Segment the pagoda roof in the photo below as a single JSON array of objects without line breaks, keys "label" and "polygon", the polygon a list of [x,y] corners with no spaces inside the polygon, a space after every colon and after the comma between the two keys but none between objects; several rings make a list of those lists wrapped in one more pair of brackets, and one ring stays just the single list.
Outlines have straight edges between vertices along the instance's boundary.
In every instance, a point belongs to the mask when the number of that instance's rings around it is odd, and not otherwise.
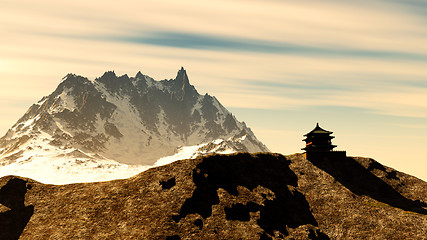
[{"label": "pagoda roof", "polygon": [[316,126],[313,130],[303,136],[306,136],[314,134],[332,134],[333,132],[325,130],[320,127],[318,123],[316,123]]}]

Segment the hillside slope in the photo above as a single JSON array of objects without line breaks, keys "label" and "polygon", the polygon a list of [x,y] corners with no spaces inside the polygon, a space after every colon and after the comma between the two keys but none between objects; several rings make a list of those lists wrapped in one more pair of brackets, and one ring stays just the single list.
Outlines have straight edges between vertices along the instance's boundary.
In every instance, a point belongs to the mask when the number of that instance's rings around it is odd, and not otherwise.
[{"label": "hillside slope", "polygon": [[[386,167],[370,159],[349,157],[339,162],[310,162],[300,154],[284,156],[278,154],[260,153],[256,154],[240,153],[231,155],[214,155],[181,161],[148,170],[128,179],[105,182],[61,185],[45,185],[32,180],[8,176],[0,179],[0,221],[0,230],[1,238],[21,235],[21,239],[422,239],[426,237],[427,215],[427,182]],[[353,170],[359,177],[349,174]]]}]

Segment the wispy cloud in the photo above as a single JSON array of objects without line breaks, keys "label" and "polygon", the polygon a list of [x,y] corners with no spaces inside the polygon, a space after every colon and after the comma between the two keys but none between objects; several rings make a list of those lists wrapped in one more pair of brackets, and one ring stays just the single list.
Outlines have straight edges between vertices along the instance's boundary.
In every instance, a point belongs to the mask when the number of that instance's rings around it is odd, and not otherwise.
[{"label": "wispy cloud", "polygon": [[[158,78],[170,77],[171,70],[183,65],[190,69],[192,82],[201,90],[221,96],[228,105],[237,107],[268,108],[285,108],[323,104],[366,108],[381,114],[389,114],[409,116],[425,116],[422,94],[415,89],[426,90],[427,28],[425,16],[413,12],[426,8],[426,3],[417,0],[399,1],[309,1],[261,1],[219,0],[203,3],[196,1],[138,1],[128,0],[124,3],[111,1],[83,3],[76,1],[64,1],[60,3],[50,0],[35,2],[23,1],[5,1],[3,5],[6,11],[0,16],[0,20],[7,33],[1,38],[0,77],[9,78],[26,76],[20,69],[26,69],[30,72],[52,80],[43,80],[55,86],[54,75],[60,77],[69,72],[95,77],[108,69],[129,73],[147,69],[146,73]],[[244,101],[233,100],[232,94],[239,94]]]},{"label": "wispy cloud", "polygon": [[309,56],[340,57],[383,59],[418,60],[427,61],[427,54],[420,54],[401,51],[377,51],[375,50],[340,47],[315,47],[307,45],[300,45],[283,42],[276,42],[253,39],[249,39],[211,35],[193,33],[177,32],[145,32],[140,35],[126,36],[114,36],[100,37],[100,41],[104,39],[134,43],[160,46],[193,49],[228,51],[255,52],[274,54],[287,54]]}]

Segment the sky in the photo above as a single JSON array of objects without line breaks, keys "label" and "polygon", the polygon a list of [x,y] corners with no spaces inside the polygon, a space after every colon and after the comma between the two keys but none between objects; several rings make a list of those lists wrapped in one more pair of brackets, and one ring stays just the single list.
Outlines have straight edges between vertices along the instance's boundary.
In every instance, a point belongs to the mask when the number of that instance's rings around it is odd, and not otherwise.
[{"label": "sky", "polygon": [[138,71],[157,80],[174,78],[182,65],[186,70],[191,83],[200,93],[213,95],[241,121],[245,121],[259,139],[272,151],[287,154],[301,152],[303,135],[313,129],[317,122],[336,137],[333,141],[338,150],[346,150],[348,155],[370,157],[381,163],[427,181],[427,2],[423,0],[325,0],[321,1],[301,0],[297,1],[277,0],[222,0],[200,1],[145,0],[99,1],[68,0],[58,1],[0,0],[0,135],[4,134],[27,110],[31,105],[52,92],[66,74],[73,73],[93,79],[100,76],[106,71],[113,70],[119,75],[135,76]]}]

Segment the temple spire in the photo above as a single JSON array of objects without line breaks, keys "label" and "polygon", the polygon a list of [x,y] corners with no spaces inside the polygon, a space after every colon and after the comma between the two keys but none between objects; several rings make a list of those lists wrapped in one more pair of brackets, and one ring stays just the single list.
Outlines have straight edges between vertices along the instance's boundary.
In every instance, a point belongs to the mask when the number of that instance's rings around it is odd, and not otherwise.
[{"label": "temple spire", "polygon": [[306,143],[306,147],[301,149],[307,152],[328,152],[334,150],[332,149],[336,147],[336,145],[332,145],[331,140],[335,137],[330,135],[334,132],[332,132],[325,130],[320,127],[318,123],[316,123],[316,127],[310,132],[304,135],[306,137],[303,141],[307,142]]},{"label": "temple spire", "polygon": [[305,150],[305,154],[308,160],[308,156],[325,157],[329,157],[333,156],[338,157],[345,157],[346,155],[345,151],[336,152],[332,150],[337,146],[332,144],[331,140],[336,137],[331,135],[333,132],[325,130],[319,126],[319,123],[316,123],[316,127],[308,133],[304,135],[305,139],[302,140],[306,142],[305,147],[301,150]]}]

